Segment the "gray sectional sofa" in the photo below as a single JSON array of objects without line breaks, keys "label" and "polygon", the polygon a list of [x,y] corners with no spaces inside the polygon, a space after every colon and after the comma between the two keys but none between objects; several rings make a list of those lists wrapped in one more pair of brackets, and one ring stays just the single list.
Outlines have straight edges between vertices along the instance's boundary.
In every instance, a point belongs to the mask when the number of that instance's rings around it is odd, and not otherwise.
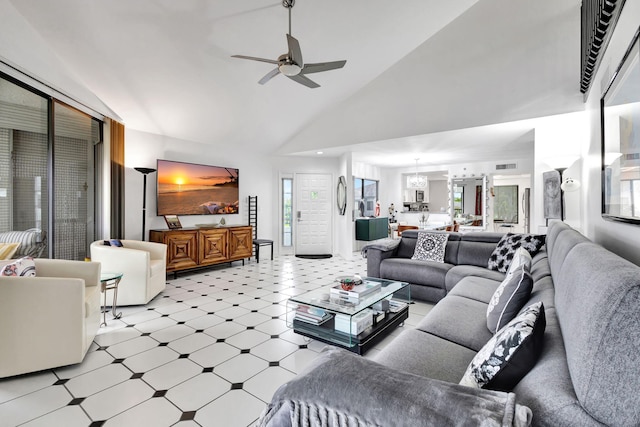
[{"label": "gray sectional sofa", "polygon": [[562,222],[557,221],[550,224],[545,247],[533,257],[531,272],[534,282],[528,305],[540,301],[544,302],[546,322],[541,355],[533,367],[510,392],[500,392],[463,386],[458,384],[472,358],[492,336],[486,325],[487,304],[501,280],[473,275],[463,277],[414,329],[406,329],[371,360],[332,347],[322,353],[308,370],[278,390],[259,423],[264,426],[310,425],[363,426],[484,425],[589,426],[640,426],[640,268],[592,242]]},{"label": "gray sectional sofa", "polygon": [[411,296],[416,299],[436,302],[443,298],[462,278],[471,275],[478,276],[501,281],[504,277],[503,273],[487,269],[489,257],[504,234],[486,232],[465,234],[454,232],[450,233],[446,246],[444,263],[415,260],[411,259],[414,253],[418,235],[418,230],[405,230],[397,246],[372,245],[366,248],[367,266],[367,276],[407,282],[411,284]]}]

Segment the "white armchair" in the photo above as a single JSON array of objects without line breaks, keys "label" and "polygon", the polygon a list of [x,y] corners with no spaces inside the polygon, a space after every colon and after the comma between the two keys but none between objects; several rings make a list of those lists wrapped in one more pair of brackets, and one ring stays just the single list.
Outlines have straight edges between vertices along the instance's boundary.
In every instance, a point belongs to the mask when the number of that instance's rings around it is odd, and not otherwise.
[{"label": "white armchair", "polygon": [[[99,328],[100,320],[100,264],[93,262],[41,259],[34,259],[37,277],[0,277],[0,378],[82,362]],[[12,261],[1,261],[1,266]]]},{"label": "white armchair", "polygon": [[[165,244],[132,240],[121,240],[123,247],[106,246],[102,240],[91,243],[91,261],[100,262],[102,272],[124,273],[118,287],[117,305],[139,305],[148,303],[151,299],[166,288],[166,260],[167,248]],[[113,300],[111,295],[107,294],[107,303]],[[114,291],[106,291],[110,293]]]}]

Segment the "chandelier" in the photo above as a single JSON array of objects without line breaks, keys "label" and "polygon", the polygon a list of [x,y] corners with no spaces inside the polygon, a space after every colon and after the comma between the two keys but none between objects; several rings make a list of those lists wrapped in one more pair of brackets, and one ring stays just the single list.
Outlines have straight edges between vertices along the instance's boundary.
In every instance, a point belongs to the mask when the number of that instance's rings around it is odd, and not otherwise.
[{"label": "chandelier", "polygon": [[409,176],[407,180],[407,186],[410,188],[425,188],[427,185],[427,178],[426,176],[422,176],[418,174],[418,162],[419,158],[415,158],[416,166],[416,171],[414,176]]}]

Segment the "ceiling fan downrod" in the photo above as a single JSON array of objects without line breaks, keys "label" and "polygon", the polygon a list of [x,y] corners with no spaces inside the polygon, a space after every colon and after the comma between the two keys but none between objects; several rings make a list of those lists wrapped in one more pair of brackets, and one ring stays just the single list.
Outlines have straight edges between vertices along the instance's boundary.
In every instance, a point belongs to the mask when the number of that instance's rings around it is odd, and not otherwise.
[{"label": "ceiling fan downrod", "polygon": [[295,4],[295,0],[282,0],[282,6],[288,9],[289,17],[289,35],[291,35],[291,11],[293,7]]}]

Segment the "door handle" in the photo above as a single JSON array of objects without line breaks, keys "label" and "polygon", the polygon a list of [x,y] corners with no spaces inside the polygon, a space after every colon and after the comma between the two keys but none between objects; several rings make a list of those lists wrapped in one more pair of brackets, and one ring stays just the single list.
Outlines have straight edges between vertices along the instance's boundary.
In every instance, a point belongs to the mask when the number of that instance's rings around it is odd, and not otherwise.
[{"label": "door handle", "polygon": [[300,222],[301,220],[301,211],[297,211],[297,221]]}]

